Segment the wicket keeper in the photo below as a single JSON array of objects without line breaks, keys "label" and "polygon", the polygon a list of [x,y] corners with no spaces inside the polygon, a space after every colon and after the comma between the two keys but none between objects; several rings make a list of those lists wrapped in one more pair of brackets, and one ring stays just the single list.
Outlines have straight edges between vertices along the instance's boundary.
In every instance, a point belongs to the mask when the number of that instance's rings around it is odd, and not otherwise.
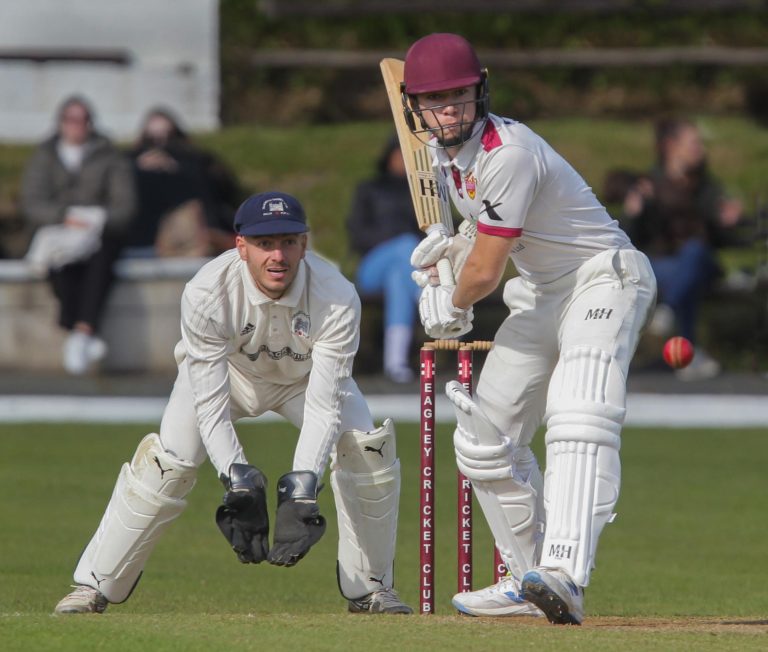
[{"label": "wicket keeper", "polygon": [[[519,274],[505,284],[503,296],[510,313],[498,330],[480,376],[474,401],[456,381],[446,387],[458,419],[454,440],[458,468],[470,479],[509,572],[499,583],[479,591],[456,594],[453,606],[470,615],[544,615],[554,624],[580,624],[584,618],[583,595],[594,566],[598,540],[604,526],[612,520],[620,486],[620,435],[624,419],[627,371],[640,334],[655,303],[656,282],[647,258],[635,249],[580,175],[545,141],[520,122],[490,113],[487,75],[470,43],[456,34],[435,33],[416,41],[407,52],[404,67],[403,108],[412,133],[434,148],[434,170],[446,180],[454,207],[478,229],[473,245],[463,261],[449,232],[435,229],[416,247],[411,262],[425,271],[445,257],[462,267],[455,287],[426,284],[420,297],[420,317],[428,335],[437,338],[455,337],[472,329],[472,306],[497,288],[510,258]],[[546,469],[543,477],[529,444],[541,423],[546,425]]]},{"label": "wicket keeper", "polygon": [[[157,434],[148,434],[140,443],[130,463],[123,466],[103,518],[79,560],[74,573],[75,588],[54,608],[57,614],[102,613],[110,603],[123,603],[131,594],[156,543],[167,526],[182,513],[201,464],[208,456],[224,487],[224,498],[215,515],[216,523],[241,562],[294,566],[324,534],[325,522],[316,502],[328,458],[339,526],[338,583],[351,613],[411,614],[392,587],[401,468],[396,454],[394,425],[389,418],[377,429],[351,371],[359,340],[360,302],[353,285],[332,265],[307,249],[307,227],[304,209],[295,198],[283,192],[267,192],[249,197],[235,213],[236,246],[205,265],[186,286],[181,301],[181,339],[174,352],[179,372]],[[273,410],[300,429],[292,467],[276,481],[277,506],[270,546],[265,475],[247,460],[233,424],[242,417],[254,417]]]}]

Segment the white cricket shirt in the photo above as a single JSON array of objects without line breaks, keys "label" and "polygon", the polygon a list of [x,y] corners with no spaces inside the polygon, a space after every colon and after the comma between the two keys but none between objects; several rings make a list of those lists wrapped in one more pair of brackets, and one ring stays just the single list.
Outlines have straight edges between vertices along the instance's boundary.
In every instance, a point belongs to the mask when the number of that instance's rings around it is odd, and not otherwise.
[{"label": "white cricket shirt", "polygon": [[478,128],[475,136],[462,147],[455,159],[450,160],[444,149],[437,148],[434,163],[437,173],[443,176],[453,202],[461,216],[477,224],[478,232],[518,239],[510,255],[521,277],[534,283],[548,283],[576,269],[584,262],[605,249],[631,247],[629,239],[616,221],[611,218],[582,177],[543,139],[521,123],[491,114],[483,129]]},{"label": "white cricket shirt", "polygon": [[201,436],[211,461],[219,474],[228,472],[228,461],[236,458],[242,452],[230,416],[230,367],[236,367],[240,374],[262,386],[266,383],[291,386],[309,376],[305,397],[304,420],[298,444],[328,452],[338,436],[341,406],[340,382],[351,375],[352,363],[359,344],[360,302],[354,286],[331,264],[308,250],[296,277],[284,296],[274,301],[259,291],[237,250],[233,248],[206,264],[185,287],[181,303],[181,323],[182,339],[176,349],[177,361],[186,356]]}]

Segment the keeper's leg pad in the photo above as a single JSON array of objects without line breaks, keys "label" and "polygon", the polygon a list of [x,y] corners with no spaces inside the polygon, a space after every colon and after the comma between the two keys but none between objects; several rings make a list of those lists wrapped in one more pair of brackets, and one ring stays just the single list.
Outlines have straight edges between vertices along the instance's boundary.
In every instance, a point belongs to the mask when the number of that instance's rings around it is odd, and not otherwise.
[{"label": "keeper's leg pad", "polygon": [[565,570],[577,585],[587,586],[594,561],[598,539],[605,525],[614,519],[613,510],[618,499],[620,484],[620,434],[625,414],[625,381],[623,372],[611,355],[597,347],[577,346],[564,352],[554,372],[549,392],[547,415],[545,493],[546,529],[540,565]]},{"label": "keeper's leg pad", "polygon": [[502,557],[511,573],[519,580],[531,568],[537,564],[542,530],[543,506],[543,480],[533,453],[527,446],[516,448],[490,421],[460,383],[451,380],[446,387],[446,393],[453,404],[457,418],[457,427],[454,433],[454,445],[458,469],[472,482],[474,491]]},{"label": "keeper's leg pad", "polygon": [[75,583],[96,588],[112,603],[123,602],[128,598],[139,578],[146,562],[162,532],[186,507],[185,497],[194,486],[198,468],[190,462],[178,458],[163,448],[158,435],[152,432],[141,441],[130,464],[123,464],[109,503],[98,528],[79,560],[74,575]]},{"label": "keeper's leg pad", "polygon": [[383,588],[392,588],[400,487],[400,464],[396,456],[395,429],[391,419],[386,419],[381,427],[369,432],[352,430],[342,433],[336,448],[336,453],[330,476],[336,505],[339,533],[337,574],[341,594],[348,599],[356,599]]}]

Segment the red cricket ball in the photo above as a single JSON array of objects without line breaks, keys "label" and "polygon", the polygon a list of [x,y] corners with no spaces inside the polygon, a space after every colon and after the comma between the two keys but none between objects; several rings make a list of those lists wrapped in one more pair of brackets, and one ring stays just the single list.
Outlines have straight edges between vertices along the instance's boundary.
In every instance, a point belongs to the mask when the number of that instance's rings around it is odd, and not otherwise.
[{"label": "red cricket ball", "polygon": [[666,363],[671,367],[677,369],[685,367],[691,362],[694,356],[694,348],[691,342],[687,339],[681,336],[676,336],[667,340],[663,348],[663,357]]}]

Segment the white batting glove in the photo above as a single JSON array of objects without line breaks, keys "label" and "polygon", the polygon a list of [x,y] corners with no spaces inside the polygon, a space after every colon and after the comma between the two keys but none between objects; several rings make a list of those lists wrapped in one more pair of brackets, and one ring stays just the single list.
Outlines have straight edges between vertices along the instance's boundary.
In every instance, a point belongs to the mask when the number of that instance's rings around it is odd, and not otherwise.
[{"label": "white batting glove", "polygon": [[[428,284],[436,285],[440,282],[435,267],[436,261],[445,258],[450,262],[453,279],[458,279],[476,238],[477,228],[473,223],[467,220],[463,220],[459,227],[459,233],[455,236],[450,236],[444,225],[436,225],[435,230],[430,232],[425,239],[421,241],[412,254],[411,264],[418,269],[412,273],[412,278],[419,287],[423,288]],[[426,262],[434,259],[435,262]],[[420,262],[426,264],[416,264]]]},{"label": "white batting glove", "polygon": [[428,285],[439,285],[440,283],[438,271],[436,266],[431,266],[431,267],[419,270],[414,270],[411,274],[412,280],[422,289]]},{"label": "white batting glove", "polygon": [[451,235],[446,226],[442,224],[438,224],[432,227],[425,238],[421,240],[412,253],[410,261],[412,266],[418,269],[422,269],[435,265],[440,259],[445,257],[445,253],[448,249],[451,243]]},{"label": "white batting glove", "polygon": [[426,285],[422,291],[419,302],[419,313],[422,324],[428,336],[437,339],[456,338],[469,332],[472,328],[473,312],[471,307],[466,310],[456,307],[452,300],[454,287]]},{"label": "white batting glove", "polygon": [[450,260],[453,273],[455,278],[458,279],[461,272],[474,244],[474,240],[470,239],[463,234],[459,233],[451,239],[451,243],[446,253],[446,257]]}]

